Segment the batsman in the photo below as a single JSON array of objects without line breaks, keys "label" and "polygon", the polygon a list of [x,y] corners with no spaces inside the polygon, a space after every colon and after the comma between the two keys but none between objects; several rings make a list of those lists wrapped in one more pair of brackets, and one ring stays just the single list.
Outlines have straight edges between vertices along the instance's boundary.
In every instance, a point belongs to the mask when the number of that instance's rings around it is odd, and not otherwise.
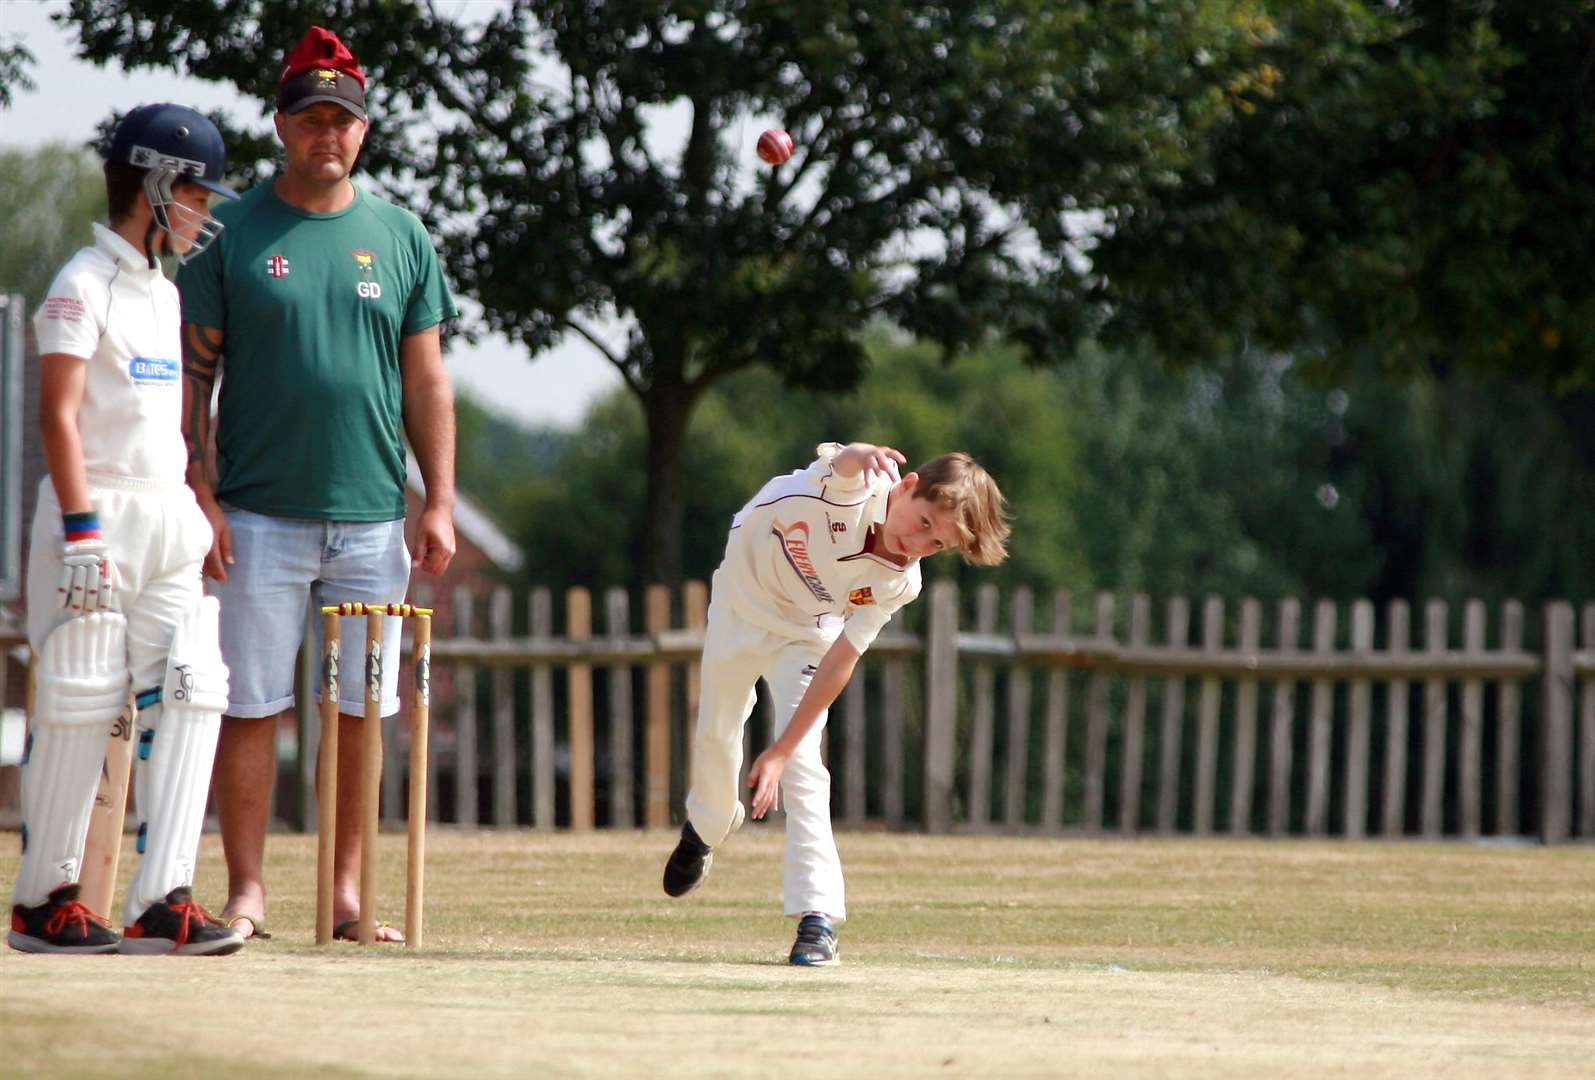
[{"label": "batsman", "polygon": [[[10,947],[40,953],[228,954],[242,948],[243,936],[213,919],[192,897],[194,871],[220,720],[227,703],[229,677],[219,648],[217,600],[203,597],[200,572],[213,532],[185,481],[187,450],[181,431],[180,310],[177,289],[164,275],[157,256],[170,253],[184,261],[214,239],[220,226],[208,212],[211,198],[234,196],[220,181],[226,167],[221,134],[205,116],[178,104],[135,107],[112,132],[104,167],[109,219],[59,272],[34,320],[41,358],[41,430],[49,471],[37,499],[27,584],[29,642],[36,658],[36,690],[22,772],[22,859],[14,888]],[[85,906],[79,880],[91,811],[109,740],[131,689],[137,704],[134,732],[139,862],[128,893],[120,935],[106,913]]]}]

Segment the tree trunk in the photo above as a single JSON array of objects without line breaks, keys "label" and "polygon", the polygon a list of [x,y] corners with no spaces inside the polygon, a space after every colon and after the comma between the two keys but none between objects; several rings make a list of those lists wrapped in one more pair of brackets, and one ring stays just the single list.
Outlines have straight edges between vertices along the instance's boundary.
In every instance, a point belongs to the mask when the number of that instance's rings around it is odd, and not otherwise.
[{"label": "tree trunk", "polygon": [[686,430],[696,395],[687,386],[655,384],[643,401],[647,425],[647,474],[643,583],[676,586],[681,582],[683,566],[684,491],[682,473],[682,459]]}]

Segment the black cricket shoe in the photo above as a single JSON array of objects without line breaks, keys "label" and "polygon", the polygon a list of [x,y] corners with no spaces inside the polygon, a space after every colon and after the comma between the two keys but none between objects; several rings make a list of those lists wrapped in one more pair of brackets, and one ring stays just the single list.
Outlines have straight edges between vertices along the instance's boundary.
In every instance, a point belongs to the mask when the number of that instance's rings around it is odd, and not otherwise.
[{"label": "black cricket shoe", "polygon": [[242,949],[245,940],[237,930],[227,927],[194,901],[189,888],[180,886],[170,891],[164,900],[152,904],[133,925],[125,928],[119,952],[126,954],[149,955],[226,955]]},{"label": "black cricket shoe", "polygon": [[840,964],[837,934],[831,921],[823,914],[812,913],[803,916],[799,923],[796,940],[792,948],[789,959],[790,964],[800,966],[834,966]]},{"label": "black cricket shoe", "polygon": [[712,848],[701,840],[689,821],[683,825],[679,842],[667,861],[664,871],[663,884],[664,891],[671,897],[681,897],[699,885],[706,877],[712,862]]},{"label": "black cricket shoe", "polygon": [[120,939],[110,924],[80,901],[80,884],[70,883],[58,887],[49,894],[45,902],[35,906],[14,905],[8,942],[10,947],[19,951],[35,953],[82,954],[102,954],[116,951]]}]

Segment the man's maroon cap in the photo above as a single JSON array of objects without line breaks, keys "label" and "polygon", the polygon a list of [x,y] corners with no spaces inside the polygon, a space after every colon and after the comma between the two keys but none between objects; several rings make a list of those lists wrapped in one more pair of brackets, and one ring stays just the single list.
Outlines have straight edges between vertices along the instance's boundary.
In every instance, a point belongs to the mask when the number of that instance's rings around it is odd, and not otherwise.
[{"label": "man's maroon cap", "polygon": [[278,90],[277,103],[278,111],[289,114],[296,113],[318,102],[332,102],[345,108],[362,120],[367,119],[365,93],[365,73],[352,53],[333,32],[313,25],[285,59]]}]

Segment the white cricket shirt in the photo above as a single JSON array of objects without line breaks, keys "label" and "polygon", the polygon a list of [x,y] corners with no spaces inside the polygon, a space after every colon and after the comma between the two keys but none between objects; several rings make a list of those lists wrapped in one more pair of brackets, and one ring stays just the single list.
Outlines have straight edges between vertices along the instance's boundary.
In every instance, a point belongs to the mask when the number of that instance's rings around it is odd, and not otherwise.
[{"label": "white cricket shirt", "polygon": [[107,476],[182,483],[188,458],[181,428],[180,304],[177,289],[136,249],[108,226],[94,224],[95,244],[80,249],[56,276],[34,320],[40,354],[65,353],[87,361],[84,393],[78,420],[87,473]]},{"label": "white cricket shirt", "polygon": [[724,599],[741,618],[769,632],[828,643],[843,632],[860,654],[867,650],[894,612],[918,596],[922,583],[917,559],[903,566],[863,550],[870,528],[884,522],[892,480],[880,475],[867,482],[862,473],[847,478],[836,474],[831,464],[841,445],[829,442],[817,448],[818,458],[807,469],[771,479],[734,517],[724,559],[716,578],[716,601]]}]

